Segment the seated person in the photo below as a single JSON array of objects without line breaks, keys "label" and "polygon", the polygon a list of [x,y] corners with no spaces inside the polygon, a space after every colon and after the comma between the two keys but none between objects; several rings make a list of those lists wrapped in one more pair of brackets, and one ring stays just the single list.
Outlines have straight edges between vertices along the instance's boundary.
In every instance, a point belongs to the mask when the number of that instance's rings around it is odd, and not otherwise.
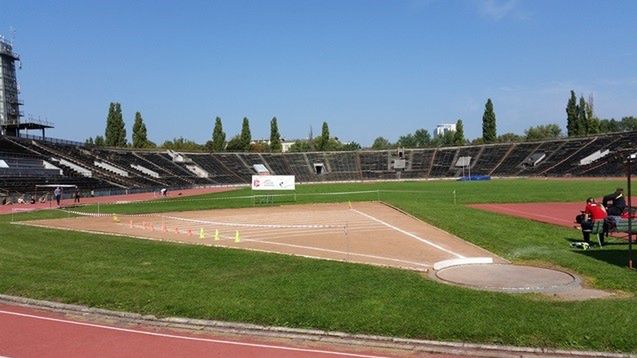
[{"label": "seated person", "polygon": [[603,197],[602,205],[606,208],[607,214],[610,216],[621,216],[624,211],[626,207],[626,203],[623,194],[623,188],[617,188],[615,192],[607,195]]},{"label": "seated person", "polygon": [[[586,206],[583,212],[583,217],[581,220],[581,226],[584,242],[590,243],[590,234],[593,228],[595,222],[600,221],[604,221],[607,217],[607,213],[604,207],[596,202],[594,198],[591,197],[586,200]],[[604,243],[604,234],[606,225],[604,222],[604,230],[598,234],[600,244],[603,245]]]},{"label": "seated person", "polygon": [[22,195],[17,199],[17,203],[20,204],[26,204],[26,203],[25,199],[24,194]]}]

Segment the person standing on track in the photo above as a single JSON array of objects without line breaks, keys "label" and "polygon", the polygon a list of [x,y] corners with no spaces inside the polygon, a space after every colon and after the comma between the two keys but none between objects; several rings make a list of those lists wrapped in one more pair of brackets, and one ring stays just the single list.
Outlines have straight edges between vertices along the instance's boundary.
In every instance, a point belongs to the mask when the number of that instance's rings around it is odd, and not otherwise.
[{"label": "person standing on track", "polygon": [[60,206],[61,196],[61,189],[60,187],[56,187],[56,189],[54,191],[54,197],[57,203],[58,208]]}]

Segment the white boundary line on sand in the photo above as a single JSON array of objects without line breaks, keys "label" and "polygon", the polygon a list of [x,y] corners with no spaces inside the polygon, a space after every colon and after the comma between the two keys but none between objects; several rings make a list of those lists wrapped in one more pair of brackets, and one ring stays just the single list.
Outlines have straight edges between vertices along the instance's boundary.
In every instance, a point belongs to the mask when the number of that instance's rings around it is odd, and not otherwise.
[{"label": "white boundary line on sand", "polygon": [[335,253],[353,256],[363,257],[396,262],[409,264],[424,267],[433,267],[429,264],[397,259],[381,256],[365,254],[335,250],[319,248],[308,246],[298,245],[278,242],[266,241],[268,239],[242,239],[245,241],[261,243],[298,248],[307,249],[325,252]]},{"label": "white boundary line on sand", "polygon": [[426,244],[431,246],[437,249],[452,255],[460,259],[464,259],[465,257],[455,252],[445,248],[428,240],[422,238],[397,227],[379,219],[355,209],[352,208],[353,211],[372,220],[382,224],[405,235],[406,235]]},{"label": "white boundary line on sand", "polygon": [[379,357],[378,356],[350,353],[333,351],[310,349],[299,348],[273,345],[250,343],[231,341],[227,340],[203,338],[183,336],[170,334],[152,332],[130,329],[102,325],[83,322],[77,322],[68,320],[39,316],[15,312],[0,310],[0,314],[16,316],[26,318],[42,320],[65,324],[96,328],[100,329],[151,336],[192,341],[232,345],[259,348],[312,353],[329,354],[341,356],[372,358]]}]

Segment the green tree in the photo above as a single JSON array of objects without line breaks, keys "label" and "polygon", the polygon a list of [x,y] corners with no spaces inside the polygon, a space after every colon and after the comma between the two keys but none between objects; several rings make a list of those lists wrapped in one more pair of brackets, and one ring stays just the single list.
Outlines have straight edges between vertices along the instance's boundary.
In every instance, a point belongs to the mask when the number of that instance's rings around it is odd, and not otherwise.
[{"label": "green tree", "polygon": [[576,135],[581,136],[587,135],[589,131],[588,126],[588,119],[586,114],[586,110],[587,104],[583,96],[581,96],[579,101],[579,105],[577,107]]},{"label": "green tree", "polygon": [[98,135],[98,136],[95,137],[95,141],[94,142],[96,147],[104,147],[105,145],[105,141],[104,137]]},{"label": "green tree", "polygon": [[273,152],[281,152],[282,148],[281,140],[276,117],[273,117],[271,121],[270,145],[270,150]]},{"label": "green tree", "polygon": [[148,147],[149,142],[147,138],[147,130],[140,112],[136,112],[135,117],[134,123],[132,131],[132,144],[134,148],[144,148]]},{"label": "green tree", "polygon": [[410,148],[414,148],[417,146],[416,139],[412,133],[407,134],[399,137],[396,143],[397,147]]},{"label": "green tree", "polygon": [[463,122],[460,118],[456,123],[456,130],[454,134],[453,143],[454,145],[459,146],[464,145],[466,141],[465,142],[464,131]]},{"label": "green tree", "polygon": [[226,134],[223,130],[221,118],[217,116],[215,120],[215,124],[212,135],[212,141],[208,147],[209,150],[213,152],[221,152],[224,150]]},{"label": "green tree", "polygon": [[483,139],[485,143],[491,143],[495,142],[497,138],[496,129],[496,116],[494,111],[493,104],[489,97],[485,105],[485,109],[482,120]]},{"label": "green tree", "polygon": [[240,135],[235,136],[229,140],[226,146],[226,151],[235,152],[247,151],[244,145]]},{"label": "green tree", "polygon": [[428,147],[431,145],[431,141],[432,139],[430,133],[425,129],[419,129],[414,132],[413,137],[415,147],[420,148]]},{"label": "green tree", "polygon": [[546,125],[540,125],[529,128],[525,130],[526,141],[539,141],[543,140],[556,139],[561,137],[561,128],[556,124],[550,124]]},{"label": "green tree", "polygon": [[87,146],[91,147],[95,145],[94,142],[93,138],[91,137],[89,137],[89,138],[85,140],[85,146]]},{"label": "green tree", "polygon": [[622,131],[637,131],[637,118],[633,116],[628,116],[630,117],[623,117],[621,120],[621,124],[620,126]]},{"label": "green tree", "polygon": [[382,137],[377,137],[374,141],[371,147],[371,149],[377,150],[381,150],[388,149],[392,148],[392,145],[386,138]]},{"label": "green tree", "polygon": [[567,119],[567,136],[571,137],[577,135],[578,127],[578,118],[577,99],[573,90],[571,90],[571,94],[566,107]]},{"label": "green tree", "polygon": [[188,140],[182,137],[178,138],[174,138],[172,141],[170,140],[165,141],[161,146],[162,148],[174,150],[179,151],[205,151],[205,146],[197,143],[191,140]]},{"label": "green tree", "polygon": [[437,136],[432,142],[433,146],[439,146],[437,147],[444,146],[453,146],[454,144],[454,136],[455,132],[451,131],[446,131],[441,135]]},{"label": "green tree", "polygon": [[354,151],[361,150],[361,148],[362,148],[360,144],[354,141],[341,145],[340,150],[345,151]]},{"label": "green tree", "polygon": [[310,140],[296,140],[295,143],[290,146],[289,151],[290,152],[308,152],[313,150],[313,147]]},{"label": "green tree", "polygon": [[[498,136],[497,141],[497,142],[502,143],[509,143],[520,142],[524,140],[525,139],[521,136],[513,133],[508,132]],[[471,143],[474,144],[478,144],[476,143]]]},{"label": "green tree", "polygon": [[241,149],[239,150],[247,152],[250,150],[251,139],[252,141],[251,134],[249,125],[249,121],[247,117],[243,117],[242,129],[240,135],[240,141]]},{"label": "green tree", "polygon": [[125,124],[123,120],[121,107],[119,103],[115,102],[111,102],[109,108],[107,119],[107,123],[105,131],[105,145],[113,147],[123,147],[127,145],[126,138],[126,133]]},{"label": "green tree", "polygon": [[316,143],[316,149],[319,151],[324,151],[328,150],[329,142],[330,138],[329,129],[327,122],[323,122],[322,127],[322,131],[321,136],[317,138]]}]

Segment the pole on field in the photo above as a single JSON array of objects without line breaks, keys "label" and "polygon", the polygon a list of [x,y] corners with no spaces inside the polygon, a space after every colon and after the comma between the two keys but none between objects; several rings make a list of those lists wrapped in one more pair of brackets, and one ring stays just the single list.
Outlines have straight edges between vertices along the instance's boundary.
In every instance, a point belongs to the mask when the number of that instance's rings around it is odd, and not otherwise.
[{"label": "pole on field", "polygon": [[455,189],[452,191],[453,195],[453,202],[455,206],[456,204],[456,191]]},{"label": "pole on field", "polygon": [[628,266],[631,270],[633,268],[632,251],[632,215],[633,217],[632,208],[632,203],[631,196],[632,198],[631,187],[631,173],[632,169],[631,166],[631,162],[637,154],[633,154],[628,156],[627,161],[627,183],[628,205],[629,210],[628,223],[628,239],[629,243],[628,256]]}]

